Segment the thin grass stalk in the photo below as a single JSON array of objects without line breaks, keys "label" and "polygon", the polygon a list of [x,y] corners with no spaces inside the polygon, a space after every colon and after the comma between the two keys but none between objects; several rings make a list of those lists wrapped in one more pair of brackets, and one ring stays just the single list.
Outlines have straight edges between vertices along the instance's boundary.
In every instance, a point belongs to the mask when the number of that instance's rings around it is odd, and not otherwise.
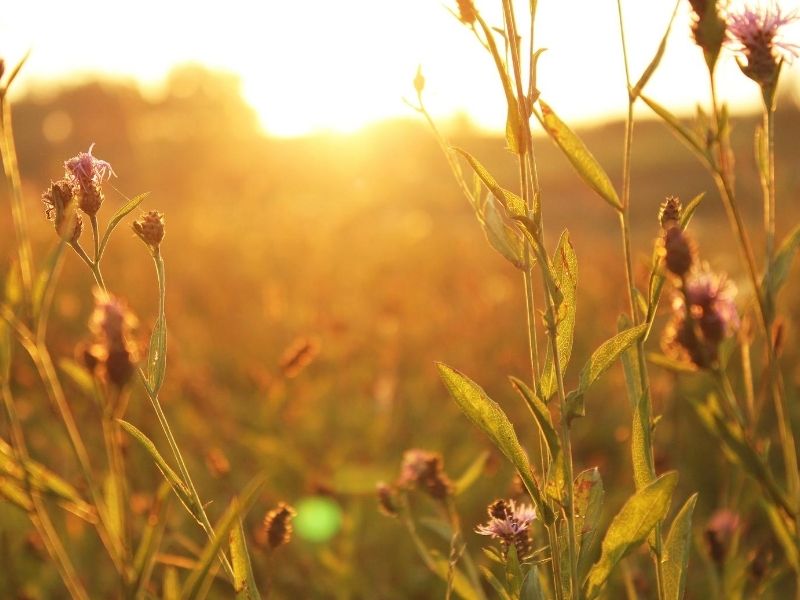
[{"label": "thin grass stalk", "polygon": [[88,600],[89,597],[80,581],[73,565],[38,493],[32,486],[27,466],[30,461],[23,430],[17,413],[12,394],[7,381],[3,381],[0,388],[6,413],[8,417],[11,434],[12,448],[16,459],[23,469],[23,481],[27,495],[31,502],[32,509],[28,514],[32,524],[39,535],[64,584],[73,599]]},{"label": "thin grass stalk", "polygon": [[[630,93],[631,87],[630,66],[625,33],[621,0],[617,0],[617,8],[625,75],[628,94],[628,101],[623,152],[622,209],[619,213],[620,232],[623,249],[630,315],[633,325],[637,326],[643,321],[637,301],[631,248],[630,231],[631,166],[634,123],[634,109],[635,97]],[[638,408],[642,420],[648,428],[651,422],[652,402],[643,338],[639,338],[635,345],[639,377],[640,398],[631,398],[632,403]],[[666,598],[665,582],[662,563],[663,538],[662,523],[658,522],[654,532],[655,545],[654,560],[659,600]],[[653,442],[650,434],[645,450],[650,480],[656,478]]]},{"label": "thin grass stalk", "polygon": [[119,573],[124,573],[124,565],[121,560],[121,551],[116,542],[109,534],[108,518],[102,496],[96,484],[87,450],[57,375],[46,345],[35,341],[34,334],[5,306],[0,308],[0,316],[10,324],[15,331],[18,339],[32,360],[45,386],[48,396],[57,409],[67,432],[70,445],[76,458],[98,514],[98,520],[96,527],[99,537]]},{"label": "thin grass stalk", "polygon": [[[787,482],[795,509],[800,505],[800,477],[795,440],[791,425],[787,420],[785,388],[773,344],[770,323],[756,268],[751,245],[735,201],[730,169],[727,158],[728,149],[719,130],[720,116],[713,73],[710,71],[710,84],[719,150],[719,160],[714,177],[728,215],[732,230],[736,235],[741,255],[745,263],[757,303],[757,319],[761,330],[765,338],[769,377],[782,451]],[[769,169],[768,196],[774,195],[774,140],[768,141],[769,153]],[[798,516],[798,531],[800,531],[800,516]]]},{"label": "thin grass stalk", "polygon": [[14,140],[10,105],[4,94],[0,99],[0,109],[2,113],[2,146],[0,150],[6,178],[11,192],[11,202],[12,214],[17,242],[18,256],[24,295],[27,305],[30,306],[33,290],[33,258],[22,194],[22,189]]}]

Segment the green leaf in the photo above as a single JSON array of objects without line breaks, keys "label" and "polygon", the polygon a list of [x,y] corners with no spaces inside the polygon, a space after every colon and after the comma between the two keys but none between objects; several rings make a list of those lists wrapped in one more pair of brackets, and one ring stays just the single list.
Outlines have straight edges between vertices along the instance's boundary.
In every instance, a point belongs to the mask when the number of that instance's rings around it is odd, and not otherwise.
[{"label": "green leaf", "polygon": [[664,553],[662,561],[662,568],[664,575],[664,584],[666,595],[665,600],[683,600],[691,545],[691,521],[698,495],[696,492],[688,499],[674,519],[664,545]]},{"label": "green leaf", "polygon": [[484,566],[481,566],[480,569],[486,580],[487,580],[494,590],[498,599],[503,600],[514,600],[512,596],[506,588],[506,586],[495,576],[493,572]]},{"label": "green leaf", "polygon": [[114,214],[110,219],[102,238],[100,245],[99,255],[102,256],[112,233],[121,220],[140,205],[142,201],[150,195],[150,192],[145,192],[130,199],[121,207]]},{"label": "green leaf", "polygon": [[793,260],[800,246],[800,225],[798,225],[786,236],[778,248],[773,259],[767,276],[762,283],[762,292],[767,299],[768,304],[767,309],[769,314],[770,320],[775,313],[775,300],[781,288],[784,284],[789,274]]},{"label": "green leaf", "polygon": [[693,405],[703,425],[721,444],[723,452],[730,462],[739,466],[747,473],[760,483],[774,503],[781,506],[790,514],[796,514],[797,508],[788,499],[775,480],[769,467],[748,441],[741,426],[727,418],[724,414],[715,395],[709,394],[704,401],[694,401]]},{"label": "green leaf", "polygon": [[549,495],[558,501],[563,503],[563,496],[566,486],[566,473],[559,436],[553,424],[549,410],[544,402],[522,381],[514,377],[510,377],[511,384],[523,398],[534,417],[545,440],[549,450],[551,458],[547,475],[546,489]]},{"label": "green leaf", "polygon": [[520,595],[520,600],[547,600],[539,578],[538,568],[536,565],[532,565],[528,571],[524,581]]},{"label": "green leaf", "polygon": [[599,469],[595,467],[581,472],[574,481],[575,524],[579,545],[578,571],[579,579],[583,580],[591,564],[595,543],[598,536],[604,498],[604,489]]},{"label": "green leaf", "polygon": [[525,268],[524,247],[523,239],[518,229],[498,207],[499,202],[493,194],[489,194],[487,199],[481,208],[478,217],[490,245],[517,268],[521,269]]},{"label": "green leaf", "polygon": [[148,351],[148,383],[154,395],[157,395],[164,381],[166,368],[166,356],[167,334],[166,321],[162,314],[157,319],[151,336]]},{"label": "green leaf", "polygon": [[656,113],[681,141],[685,143],[691,149],[696,152],[701,159],[709,165],[711,160],[705,147],[705,142],[693,131],[682,125],[678,119],[669,110],[643,94],[638,96]]},{"label": "green leaf", "polygon": [[464,157],[484,184],[501,203],[511,216],[527,216],[527,209],[523,200],[518,196],[512,192],[501,187],[489,172],[474,156],[462,149],[455,147],[453,149]]},{"label": "green leaf", "polygon": [[[562,301],[559,305],[558,321],[556,325],[556,338],[560,367],[564,373],[570,360],[576,320],[578,268],[577,259],[567,230],[563,230],[552,263],[552,270],[555,283],[561,294]],[[557,391],[557,383],[551,347],[548,343],[545,362],[539,384],[542,398],[546,401]]]},{"label": "green leaf", "polygon": [[241,517],[238,517],[238,523],[231,529],[230,536],[230,543],[231,561],[233,569],[234,579],[234,588],[237,600],[260,600],[261,597],[254,579],[250,558],[247,548]]},{"label": "green leaf", "polygon": [[550,295],[554,305],[558,310],[563,300],[563,296],[559,287],[553,266],[545,250],[539,241],[539,237],[536,222],[529,218],[524,216],[513,216],[512,218],[522,226],[522,231],[526,237],[529,243],[534,256],[539,263],[539,267],[545,279],[546,287],[547,291]]},{"label": "green leaf", "polygon": [[630,92],[631,99],[634,100],[638,97],[645,86],[657,68],[665,52],[667,42],[680,2],[679,0],[674,9],[668,25],[655,54],[653,58],[643,73],[638,81]]},{"label": "green leaf", "polygon": [[250,482],[242,492],[240,499],[233,499],[214,528],[214,538],[208,542],[199,557],[197,565],[185,582],[182,597],[191,600],[196,598],[210,575],[211,567],[220,551],[223,541],[227,539],[233,527],[238,526],[240,517],[247,513],[256,499],[265,482],[265,478],[259,475]]},{"label": "green leaf", "polygon": [[181,597],[180,584],[178,573],[175,567],[167,566],[164,572],[163,595],[163,600],[180,600]]},{"label": "green leaf", "polygon": [[643,543],[650,532],[667,514],[672,494],[677,484],[678,474],[673,471],[664,474],[628,499],[619,512],[613,519],[603,540],[600,558],[590,570],[584,586],[587,600],[595,599],[602,591],[610,574],[622,558]]},{"label": "green leaf", "polygon": [[459,372],[441,363],[436,363],[441,377],[450,394],[468,418],[485,432],[517,470],[539,513],[546,524],[552,523],[554,516],[548,505],[544,502],[540,491],[534,479],[528,459],[518,440],[513,426],[498,404],[489,398],[481,387]]},{"label": "green leaf", "polygon": [[578,388],[569,394],[568,401],[570,414],[580,416],[585,415],[585,408],[583,404],[583,397],[588,390],[602,374],[615,362],[618,357],[644,335],[647,328],[647,324],[642,324],[619,333],[597,348],[581,371]]},{"label": "green leaf", "polygon": [[193,516],[198,517],[198,509],[186,485],[180,477],[167,463],[154,444],[146,435],[133,425],[119,418],[118,421],[123,428],[138,441],[151,457],[162,474],[172,487],[177,496]]},{"label": "green leaf", "polygon": [[95,392],[95,383],[93,378],[86,368],[85,368],[73,360],[64,358],[59,361],[58,365],[61,371],[85,394],[91,397]]},{"label": "green leaf", "polygon": [[622,204],[609,177],[582,141],[553,111],[543,100],[539,99],[542,114],[536,113],[544,129],[566,156],[577,172],[591,188],[613,207],[618,211],[622,211]]},{"label": "green leaf", "polygon": [[698,372],[698,368],[692,363],[677,360],[659,353],[647,353],[646,357],[648,362],[672,372],[682,374],[692,374]]},{"label": "green leaf", "polygon": [[459,495],[463,493],[473,485],[483,475],[486,464],[491,454],[487,451],[480,453],[463,474],[454,482],[454,494]]}]

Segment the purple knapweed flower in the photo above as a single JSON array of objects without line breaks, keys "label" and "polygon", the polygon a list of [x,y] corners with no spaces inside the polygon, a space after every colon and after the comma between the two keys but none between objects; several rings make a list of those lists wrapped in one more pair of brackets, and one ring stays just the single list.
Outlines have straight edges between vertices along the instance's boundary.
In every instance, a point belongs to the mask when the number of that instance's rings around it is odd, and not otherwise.
[{"label": "purple knapweed flower", "polygon": [[64,164],[66,174],[76,183],[80,185],[83,190],[87,191],[93,183],[98,185],[115,174],[110,164],[106,161],[98,159],[92,155],[92,151],[95,145],[94,142],[89,148],[87,153],[82,152],[66,161]]},{"label": "purple knapweed flower", "polygon": [[517,552],[517,556],[522,559],[528,556],[531,550],[531,543],[530,532],[531,526],[536,517],[535,509],[530,505],[522,503],[518,504],[513,500],[501,500],[494,501],[488,508],[489,520],[486,524],[479,525],[476,529],[476,533],[500,540],[505,555],[510,546],[514,545]]},{"label": "purple knapweed flower", "polygon": [[772,2],[755,7],[747,5],[741,12],[728,14],[728,45],[741,54],[747,62],[738,61],[744,74],[759,84],[763,88],[767,87],[773,92],[780,66],[783,61],[789,62],[800,54],[800,46],[783,39],[782,32],[785,26],[797,20],[799,16],[795,13],[784,13],[776,3]]}]

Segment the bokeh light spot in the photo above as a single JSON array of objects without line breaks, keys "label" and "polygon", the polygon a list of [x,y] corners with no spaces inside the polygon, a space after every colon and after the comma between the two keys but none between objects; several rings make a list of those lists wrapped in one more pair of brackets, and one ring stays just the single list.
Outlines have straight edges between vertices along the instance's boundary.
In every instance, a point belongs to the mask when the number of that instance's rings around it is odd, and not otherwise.
[{"label": "bokeh light spot", "polygon": [[298,537],[307,541],[319,543],[326,542],[336,535],[341,528],[342,518],[341,509],[337,503],[328,498],[316,496],[304,498],[296,503],[297,516],[294,520],[294,528]]}]

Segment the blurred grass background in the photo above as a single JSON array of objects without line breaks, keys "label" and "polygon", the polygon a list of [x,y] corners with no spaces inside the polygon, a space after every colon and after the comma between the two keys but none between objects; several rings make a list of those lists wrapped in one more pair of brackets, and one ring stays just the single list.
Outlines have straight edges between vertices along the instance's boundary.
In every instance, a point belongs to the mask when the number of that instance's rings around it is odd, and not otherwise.
[{"label": "blurred grass background", "polygon": [[[319,496],[329,498],[343,519],[337,533],[322,543],[298,537],[270,557],[255,549],[254,565],[278,598],[441,598],[443,585],[426,571],[401,525],[376,513],[374,483],[394,480],[402,452],[412,446],[441,451],[449,474],[455,478],[490,444],[464,419],[439,382],[432,362],[439,360],[466,372],[506,409],[530,448],[536,444],[531,421],[505,379],[508,373],[527,379],[529,371],[521,276],[488,245],[429,131],[414,118],[372,126],[357,134],[270,140],[259,133],[256,116],[241,99],[238,81],[230,75],[188,65],[174,71],[162,97],[143,97],[132,83],[100,81],[32,92],[14,105],[15,130],[37,260],[55,239],[38,200],[50,180],[62,176],[62,162],[95,142],[95,155],[111,163],[119,177],[110,182],[127,195],[152,191],[142,208],[166,212],[167,315],[170,335],[167,383],[161,397],[203,497],[213,499],[212,516],[260,469],[268,472],[268,490],[248,519],[251,532],[274,503]],[[569,228],[579,261],[579,298],[575,347],[567,381],[573,381],[591,350],[614,333],[617,315],[627,308],[616,216],[584,187],[552,144],[542,137],[535,149],[544,192],[545,225],[552,246],[563,228]],[[638,278],[643,289],[658,228],[657,207],[667,194],[687,200],[708,191],[690,227],[704,258],[747,288],[713,183],[683,146],[656,121],[641,121],[635,128],[632,195],[633,240]],[[724,501],[725,463],[681,398],[684,382],[652,368],[656,410],[666,416],[656,435],[658,468],[682,471],[678,499],[700,490],[696,526]],[[619,367],[614,367],[587,399],[588,415],[574,427],[576,471],[599,465],[607,491],[606,513],[610,516],[632,489],[628,442],[630,417]],[[0,587],[3,597],[50,597],[60,589],[52,568],[44,569],[24,515],[0,503]],[[13,377],[34,456],[75,482],[80,479],[59,423],[45,399],[33,369],[19,354]],[[143,345],[154,322],[158,293],[148,254],[124,227],[111,244],[104,268],[109,289],[126,298],[140,319]],[[91,309],[90,276],[72,254],[61,279],[49,341],[56,357],[73,357]],[[785,100],[777,116],[778,238],[800,217],[800,111]],[[516,168],[500,138],[476,130],[463,118],[446,125],[451,142],[468,149],[508,188],[516,186]],[[752,157],[754,116],[734,119],[740,199],[754,231],[760,227],[760,192]],[[499,455],[493,455],[484,477],[458,501],[466,530],[474,529],[491,499],[509,494],[512,474]],[[581,131],[585,141],[616,182],[620,181],[623,124],[609,123]],[[787,328],[785,369],[796,408],[800,371],[797,359],[798,286],[791,283],[781,302]],[[136,513],[145,511],[161,476],[137,446],[127,449]],[[111,581],[111,571],[96,568],[102,550],[78,520],[63,521],[80,553],[75,557],[78,571]],[[70,401],[100,462],[102,442],[95,407],[70,387]],[[3,270],[12,262],[14,241],[6,188],[1,190],[0,245]],[[157,425],[143,394],[135,392],[127,417],[161,444]],[[293,378],[280,367],[288,347],[308,340],[314,360]],[[178,536],[179,510],[165,552],[177,553],[201,539]],[[125,201],[108,186],[101,222]],[[702,562],[695,553],[691,576],[702,579]],[[474,535],[467,540],[476,553],[480,544]],[[647,347],[658,349],[657,334]],[[23,585],[35,578],[38,588]]]}]

